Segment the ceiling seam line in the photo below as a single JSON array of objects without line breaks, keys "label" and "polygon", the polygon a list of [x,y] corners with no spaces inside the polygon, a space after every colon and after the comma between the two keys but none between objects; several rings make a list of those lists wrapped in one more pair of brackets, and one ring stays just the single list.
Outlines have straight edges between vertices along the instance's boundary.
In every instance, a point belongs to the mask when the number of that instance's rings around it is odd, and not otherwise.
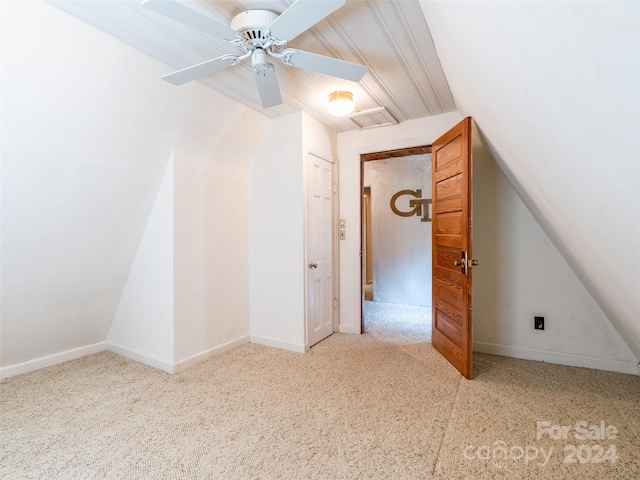
[{"label": "ceiling seam line", "polygon": [[[445,111],[444,105],[435,87],[435,84],[429,69],[425,63],[422,55],[420,55],[420,50],[418,47],[418,42],[409,26],[406,15],[399,2],[395,2],[391,5],[397,20],[404,27],[402,28],[405,38],[409,45],[423,72],[427,78],[432,95],[439,107],[441,113]],[[433,106],[429,100],[428,102],[432,112],[435,113]]]},{"label": "ceiling seam line", "polygon": [[367,2],[375,20],[379,27],[381,32],[394,52],[399,61],[400,66],[407,76],[415,91],[425,107],[433,113],[433,109],[418,84],[418,82],[413,73],[409,68],[405,57],[401,52],[395,39],[380,17],[381,16],[381,12],[378,6],[372,2]]}]

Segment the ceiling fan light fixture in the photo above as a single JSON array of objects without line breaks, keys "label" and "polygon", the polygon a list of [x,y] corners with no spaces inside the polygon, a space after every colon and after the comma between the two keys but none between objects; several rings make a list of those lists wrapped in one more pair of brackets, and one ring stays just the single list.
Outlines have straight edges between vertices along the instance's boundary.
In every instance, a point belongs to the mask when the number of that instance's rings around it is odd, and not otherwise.
[{"label": "ceiling fan light fixture", "polygon": [[327,105],[327,109],[329,113],[335,116],[345,116],[353,112],[355,105],[353,99],[353,93],[346,91],[335,91],[329,95],[329,101]]}]

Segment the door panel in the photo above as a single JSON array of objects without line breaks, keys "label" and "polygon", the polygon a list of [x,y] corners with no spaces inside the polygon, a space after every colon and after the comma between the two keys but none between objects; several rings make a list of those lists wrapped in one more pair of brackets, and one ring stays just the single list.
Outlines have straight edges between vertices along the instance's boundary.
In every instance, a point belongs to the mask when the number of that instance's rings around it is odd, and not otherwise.
[{"label": "door panel", "polygon": [[462,145],[459,143],[450,143],[442,146],[440,154],[438,159],[433,162],[437,170],[441,171],[450,164],[455,162],[456,164],[460,160],[462,153]]},{"label": "door panel", "polygon": [[432,146],[433,166],[433,184],[432,193],[433,217],[432,221],[433,259],[432,282],[433,304],[432,342],[435,348],[455,367],[467,378],[472,378],[472,307],[471,294],[472,280],[470,259],[472,258],[471,209],[471,118],[466,118],[436,141]]},{"label": "door panel", "polygon": [[333,299],[332,224],[332,196],[333,164],[312,154],[307,154],[307,169],[307,270],[307,320],[308,346],[314,345],[334,332],[333,311]]},{"label": "door panel", "polygon": [[437,312],[436,321],[439,330],[450,340],[455,343],[458,343],[462,341],[462,333],[460,329],[460,323],[458,320],[451,317],[447,315],[444,311],[441,310]]}]

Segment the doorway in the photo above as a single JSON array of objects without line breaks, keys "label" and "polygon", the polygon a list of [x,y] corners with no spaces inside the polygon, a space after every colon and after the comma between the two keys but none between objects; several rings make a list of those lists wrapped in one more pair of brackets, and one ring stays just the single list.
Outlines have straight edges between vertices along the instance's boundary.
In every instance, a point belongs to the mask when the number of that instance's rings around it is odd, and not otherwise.
[{"label": "doorway", "polygon": [[332,162],[309,151],[307,157],[307,197],[306,234],[306,284],[307,288],[306,303],[307,307],[306,324],[306,344],[310,347],[334,333],[334,270],[335,266],[333,260],[334,239],[335,233],[332,228],[334,216],[333,188],[334,184],[334,167]]},{"label": "doorway", "polygon": [[432,267],[431,238],[431,146],[422,146],[361,155],[361,250],[362,254],[361,277],[362,308],[361,331],[367,331],[367,321],[374,323],[381,315],[395,318],[398,328],[405,330],[413,325],[419,328],[430,327],[431,319],[431,271]]}]

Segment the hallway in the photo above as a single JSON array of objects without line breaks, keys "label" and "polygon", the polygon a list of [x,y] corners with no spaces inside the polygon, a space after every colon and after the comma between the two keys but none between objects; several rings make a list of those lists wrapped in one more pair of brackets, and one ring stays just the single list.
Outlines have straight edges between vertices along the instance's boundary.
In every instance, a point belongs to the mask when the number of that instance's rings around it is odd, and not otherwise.
[{"label": "hallway", "polygon": [[418,306],[393,304],[369,301],[364,301],[363,306],[363,311],[365,327],[365,332],[385,337],[389,341],[396,341],[402,343],[420,343],[431,342],[431,308]]}]

